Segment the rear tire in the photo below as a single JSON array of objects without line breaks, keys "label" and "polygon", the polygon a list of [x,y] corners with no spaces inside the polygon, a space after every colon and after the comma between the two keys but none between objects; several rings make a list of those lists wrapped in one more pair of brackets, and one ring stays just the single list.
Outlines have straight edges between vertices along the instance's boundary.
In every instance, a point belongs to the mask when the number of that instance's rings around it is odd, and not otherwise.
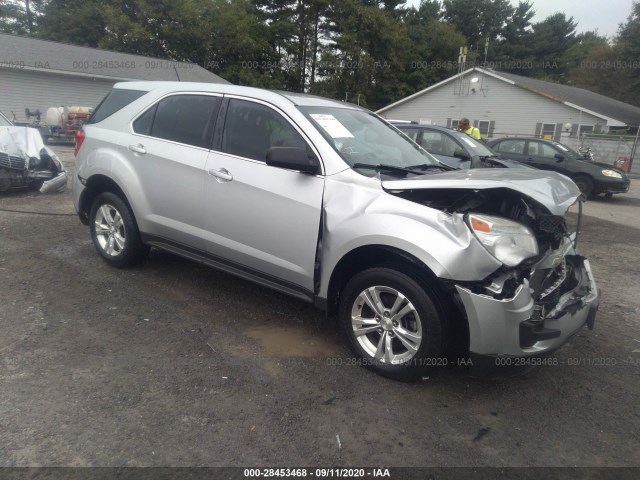
[{"label": "rear tire", "polygon": [[355,275],[347,284],[341,296],[339,315],[341,327],[348,340],[349,345],[361,364],[383,376],[397,380],[415,380],[432,367],[442,364],[440,356],[443,347],[442,334],[442,318],[430,293],[411,277],[391,268],[371,268]]},{"label": "rear tire", "polygon": [[117,195],[110,192],[105,192],[98,195],[94,201],[90,213],[90,228],[92,240],[98,252],[107,263],[118,268],[130,267],[139,263],[144,259],[149,250],[141,241],[139,232],[131,208]]},{"label": "rear tire", "polygon": [[581,192],[586,198],[590,198],[594,192],[594,185],[593,181],[589,177],[582,175],[578,175],[572,178],[572,179]]}]

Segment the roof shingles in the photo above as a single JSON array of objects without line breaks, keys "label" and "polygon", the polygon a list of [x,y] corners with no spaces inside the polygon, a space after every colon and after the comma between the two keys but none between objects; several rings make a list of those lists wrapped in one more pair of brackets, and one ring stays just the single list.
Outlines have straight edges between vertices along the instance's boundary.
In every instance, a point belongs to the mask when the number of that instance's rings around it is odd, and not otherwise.
[{"label": "roof shingles", "polygon": [[101,77],[110,77],[116,80],[155,80],[224,83],[230,83],[196,64],[116,52],[73,45],[58,42],[0,33],[0,67],[39,69]]}]

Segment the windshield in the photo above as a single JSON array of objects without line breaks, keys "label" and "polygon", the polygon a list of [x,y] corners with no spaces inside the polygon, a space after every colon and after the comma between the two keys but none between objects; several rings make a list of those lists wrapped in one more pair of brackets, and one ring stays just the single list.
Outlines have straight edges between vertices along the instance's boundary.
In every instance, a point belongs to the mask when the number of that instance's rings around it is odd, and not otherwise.
[{"label": "windshield", "polygon": [[299,108],[310,120],[350,167],[360,163],[373,166],[382,165],[405,168],[420,165],[441,165],[436,159],[395,128],[384,122],[373,113],[346,108],[330,107],[301,106]]},{"label": "windshield", "polygon": [[497,154],[487,146],[473,138],[465,134],[461,134],[457,137],[465,143],[467,147],[471,148],[474,153],[481,157],[490,156],[497,156]]},{"label": "windshield", "polygon": [[555,142],[552,144],[565,154],[575,159],[584,160],[584,157],[578,152],[566,146]]}]

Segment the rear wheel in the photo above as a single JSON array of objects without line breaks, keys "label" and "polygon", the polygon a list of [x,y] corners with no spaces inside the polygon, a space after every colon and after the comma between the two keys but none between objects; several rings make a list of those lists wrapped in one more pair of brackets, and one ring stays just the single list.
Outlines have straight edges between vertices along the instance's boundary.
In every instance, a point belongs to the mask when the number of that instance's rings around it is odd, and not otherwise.
[{"label": "rear wheel", "polygon": [[573,178],[574,182],[578,187],[583,195],[587,198],[591,197],[594,191],[594,186],[593,182],[589,177],[582,175],[578,175]]},{"label": "rear wheel", "polygon": [[396,270],[388,268],[373,268],[358,273],[348,283],[343,293],[340,308],[340,323],[352,349],[363,365],[384,376],[398,380],[411,380],[418,377],[431,367],[438,364],[438,357],[442,350],[442,332],[441,317],[429,293],[414,279]]},{"label": "rear wheel", "polygon": [[105,261],[113,266],[122,268],[134,265],[140,262],[148,252],[149,248],[141,243],[139,232],[132,213],[128,205],[118,196],[110,192],[106,192],[98,195],[93,203],[90,214],[90,227],[92,239],[95,247]]}]

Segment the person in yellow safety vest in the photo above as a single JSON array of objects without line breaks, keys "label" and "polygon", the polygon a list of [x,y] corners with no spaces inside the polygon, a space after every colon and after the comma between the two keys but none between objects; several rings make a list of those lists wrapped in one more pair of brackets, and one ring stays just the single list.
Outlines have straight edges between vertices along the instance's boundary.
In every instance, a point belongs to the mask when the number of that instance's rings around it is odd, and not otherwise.
[{"label": "person in yellow safety vest", "polygon": [[471,137],[477,140],[481,140],[480,132],[478,128],[470,126],[469,119],[464,117],[460,119],[458,124],[459,130],[465,133]]}]

